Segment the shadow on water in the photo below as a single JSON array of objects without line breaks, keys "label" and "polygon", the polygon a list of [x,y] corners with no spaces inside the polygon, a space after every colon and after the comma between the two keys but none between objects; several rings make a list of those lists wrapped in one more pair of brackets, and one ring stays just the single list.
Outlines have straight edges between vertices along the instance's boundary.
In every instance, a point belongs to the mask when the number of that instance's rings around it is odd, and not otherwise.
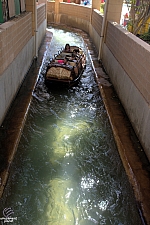
[{"label": "shadow on water", "polygon": [[[98,87],[94,79],[94,73],[87,53],[87,66],[78,85],[69,89],[52,88],[48,89],[44,84],[43,76],[39,73],[39,78],[34,93],[28,116],[21,139],[11,170],[10,175],[3,197],[0,201],[0,216],[3,217],[2,213],[4,208],[11,207],[17,220],[13,220],[13,224],[24,225],[90,225],[94,224],[105,225],[141,225],[141,222],[133,193],[123,167],[115,145],[112,133],[106,113],[99,91]],[[65,45],[66,41],[72,44],[79,45],[87,52],[86,47],[80,33],[67,30],[58,29],[50,27],[54,35],[51,46],[47,48],[43,61],[42,67],[47,62],[52,55]]]}]

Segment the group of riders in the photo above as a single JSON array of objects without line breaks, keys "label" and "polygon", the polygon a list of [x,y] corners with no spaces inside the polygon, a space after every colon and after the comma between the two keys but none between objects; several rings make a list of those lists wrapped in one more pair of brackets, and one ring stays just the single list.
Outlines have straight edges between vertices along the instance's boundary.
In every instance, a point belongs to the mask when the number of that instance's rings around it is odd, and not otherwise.
[{"label": "group of riders", "polygon": [[71,53],[71,56],[67,57],[69,56],[66,54],[66,56],[64,60],[64,63],[67,64],[68,64],[68,61],[75,61],[73,62],[80,60],[81,56],[79,50],[79,48],[76,48],[72,50],[69,44],[66,44],[65,47],[64,51],[67,52],[65,53]]}]

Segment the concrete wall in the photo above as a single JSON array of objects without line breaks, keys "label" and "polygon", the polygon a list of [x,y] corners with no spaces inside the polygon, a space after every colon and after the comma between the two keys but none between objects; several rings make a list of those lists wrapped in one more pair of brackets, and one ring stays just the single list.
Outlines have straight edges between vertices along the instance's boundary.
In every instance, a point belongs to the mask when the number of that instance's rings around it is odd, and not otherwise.
[{"label": "concrete wall", "polygon": [[31,13],[25,13],[24,15],[2,24],[3,25],[0,25],[0,69],[0,75],[2,74],[13,61],[24,47],[28,41],[32,38],[32,20]]},{"label": "concrete wall", "polygon": [[33,51],[33,47],[32,28],[31,23],[32,25],[32,20],[31,13],[26,13],[19,18],[16,18],[10,21],[5,23],[0,26],[0,41],[1,45],[0,58],[0,97],[1,95],[0,102],[0,124],[1,124],[9,108],[11,103],[14,98],[23,79],[31,63],[31,59],[32,59],[34,54]]},{"label": "concrete wall", "polygon": [[97,51],[97,53],[99,52],[100,40],[101,33],[103,20],[103,15],[100,13],[101,12],[95,9],[92,10],[91,19],[91,26],[89,28],[89,32],[88,32],[90,36],[92,39],[92,40],[96,47]]},{"label": "concrete wall", "polygon": [[117,93],[122,103],[136,133],[145,151],[147,156],[150,161],[150,140],[149,136],[150,130],[150,106],[149,108],[150,100],[150,51],[150,45],[149,45],[130,33],[125,30],[118,25],[114,23],[109,22],[108,24],[105,43],[103,46],[102,60],[105,67],[109,75]]},{"label": "concrete wall", "polygon": [[39,45],[40,46],[46,31],[47,23],[47,15],[46,10],[47,12],[46,4],[43,3],[37,6],[37,36],[38,40],[37,45],[39,49]]},{"label": "concrete wall", "polygon": [[[23,81],[33,61],[35,54],[35,38],[32,25],[33,21],[33,14],[30,12],[26,12],[15,18],[1,25],[0,26],[0,125],[1,125],[5,116]],[[45,5],[41,3],[37,10],[37,15],[39,16],[38,20],[37,33],[36,31],[37,37],[37,47],[38,49],[44,36],[46,31],[46,14]]]},{"label": "concrete wall", "polygon": [[72,27],[78,28],[84,30],[86,32],[90,31],[89,30],[90,19],[91,9],[91,8],[78,5],[79,4],[74,4],[60,3],[59,20],[58,22],[62,24],[66,24]]},{"label": "concrete wall", "polygon": [[16,95],[17,92],[23,80],[25,75],[29,68],[31,64],[31,60],[33,57],[33,50],[34,40],[32,37],[28,42],[13,61],[7,68],[0,77],[0,122],[1,124],[10,106],[12,101]]},{"label": "concrete wall", "polygon": [[[78,6],[75,4],[68,4],[60,3],[59,20],[57,20],[57,23],[64,24],[71,26],[76,27],[85,31],[89,34],[92,40],[96,47],[98,53],[99,51],[101,38],[102,38],[102,42],[101,59],[103,64],[120,99],[136,133],[142,145],[149,160],[150,160],[150,140],[149,136],[150,130],[150,84],[150,46],[129,32],[124,29],[119,25],[115,22],[107,22],[105,30],[104,37],[100,37],[102,29],[103,17],[98,10],[89,8],[82,6]],[[53,3],[48,2],[48,23],[55,22],[55,12]],[[112,15],[112,12],[108,17]],[[78,11],[80,12],[78,15]]]},{"label": "concrete wall", "polygon": [[54,19],[55,9],[55,2],[47,2],[47,23],[54,23]]}]

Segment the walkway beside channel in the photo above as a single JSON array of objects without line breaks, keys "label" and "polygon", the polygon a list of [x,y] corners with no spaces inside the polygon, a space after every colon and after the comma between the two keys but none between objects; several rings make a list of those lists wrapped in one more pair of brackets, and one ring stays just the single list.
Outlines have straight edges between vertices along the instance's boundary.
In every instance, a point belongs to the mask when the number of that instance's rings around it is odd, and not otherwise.
[{"label": "walkway beside channel", "polygon": [[[128,176],[131,184],[133,187],[135,195],[141,215],[145,224],[150,224],[150,176],[149,163],[147,160],[141,147],[122,106],[117,96],[113,87],[110,82],[108,77],[103,68],[102,64],[97,60],[97,56],[94,50],[94,46],[88,39],[84,39],[86,44],[90,55],[94,71],[95,71],[95,78],[97,81],[102,98],[105,105],[113,132],[117,147],[125,169]],[[26,119],[29,107],[32,100],[32,93],[35,87],[38,76],[38,72],[41,65],[43,56],[46,50],[47,45],[50,45],[53,34],[47,31],[45,38],[40,49],[38,58],[34,62],[21,87],[16,98],[13,103],[11,108],[8,113],[4,122],[0,128],[0,138],[1,142],[0,149],[0,155],[4,154],[4,171],[0,175],[0,197],[2,196],[9,174],[9,170],[19,143],[22,132]]]}]

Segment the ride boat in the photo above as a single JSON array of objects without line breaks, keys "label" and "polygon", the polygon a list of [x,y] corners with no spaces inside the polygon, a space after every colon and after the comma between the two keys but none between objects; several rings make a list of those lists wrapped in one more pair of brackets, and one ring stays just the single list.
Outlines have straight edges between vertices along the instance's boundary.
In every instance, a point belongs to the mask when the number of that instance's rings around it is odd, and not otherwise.
[{"label": "ride boat", "polygon": [[66,44],[64,48],[56,54],[54,56],[50,61],[47,67],[45,75],[45,84],[48,85],[48,86],[52,84],[69,86],[69,87],[73,86],[78,83],[80,79],[84,69],[86,65],[86,57],[83,51],[80,47],[76,46],[71,46],[68,44]]}]

